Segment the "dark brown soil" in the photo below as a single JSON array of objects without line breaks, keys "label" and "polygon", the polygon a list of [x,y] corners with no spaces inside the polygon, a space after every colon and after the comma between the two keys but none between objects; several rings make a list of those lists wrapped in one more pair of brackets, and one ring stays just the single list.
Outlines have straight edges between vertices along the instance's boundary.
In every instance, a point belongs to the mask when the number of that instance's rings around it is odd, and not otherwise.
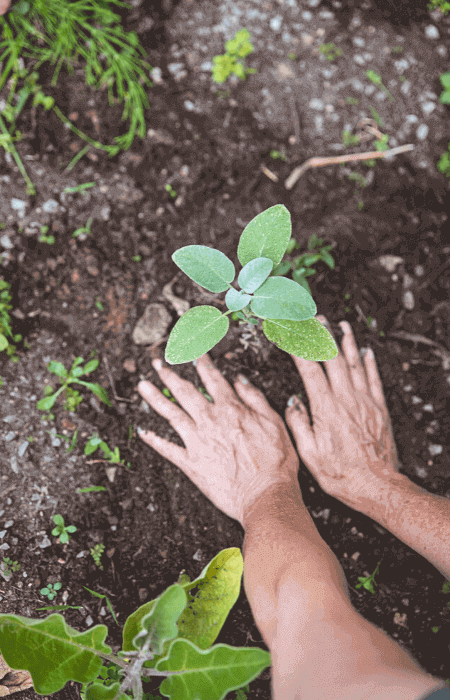
[{"label": "dark brown soil", "polygon": [[[421,106],[430,90],[440,95],[438,76],[449,68],[436,47],[448,43],[450,20],[431,17],[425,4],[409,4],[407,21],[400,2],[373,5],[296,3],[312,20],[290,18],[288,5],[267,2],[268,19],[244,19],[231,30],[217,4],[188,2],[158,7],[148,3],[119,12],[126,30],[136,29],[152,67],[161,67],[162,80],[148,90],[147,125],[153,132],[113,159],[94,149],[68,174],[63,169],[86,143],[65,128],[54,113],[38,109],[34,126],[29,104],[15,126],[28,136],[15,146],[38,192],[30,198],[15,163],[0,150],[0,235],[11,241],[3,256],[1,274],[11,284],[13,332],[24,335],[16,365],[1,352],[0,556],[19,561],[22,568],[11,577],[0,574],[0,612],[38,618],[49,614],[34,609],[50,603],[38,591],[50,581],[64,584],[54,603],[83,606],[63,613],[68,625],[80,630],[99,623],[108,625],[107,643],[118,651],[124,622],[139,605],[160,595],[184,571],[193,579],[222,549],[244,545],[241,525],[216,509],[180,470],[137,439],[136,427],[146,427],[182,446],[181,438],[166,421],[145,406],[135,390],[141,375],[163,388],[150,363],[155,353],[161,353],[178,314],[162,289],[176,277],[171,292],[193,306],[209,303],[222,308],[223,295],[208,295],[177,269],[170,256],[183,245],[200,244],[220,249],[241,269],[235,252],[243,227],[258,213],[281,202],[289,209],[301,253],[313,232],[333,244],[334,270],[319,262],[309,282],[319,312],[327,316],[339,341],[339,320],[350,321],[359,347],[374,348],[404,473],[427,490],[450,498],[448,436],[450,427],[450,240],[448,234],[448,183],[435,166],[448,141],[448,110],[438,103],[431,116],[423,117]],[[318,530],[344,567],[355,609],[408,649],[426,671],[444,679],[450,678],[450,613],[442,587],[445,579],[433,566],[370,519],[325,494],[301,462],[299,480],[305,502]],[[230,383],[242,371],[265,395],[282,417],[291,393],[307,394],[291,359],[259,333],[248,343],[247,329],[233,322],[228,335],[210,353]],[[367,104],[374,104],[384,121],[384,132],[416,147],[412,152],[376,164],[370,184],[361,190],[348,177],[348,172],[369,173],[362,164],[309,169],[290,191],[283,184],[295,166],[314,156],[335,155],[344,125],[371,114]],[[346,87],[333,102],[340,118],[317,130],[309,100],[322,97],[317,75],[331,66],[315,48],[323,41],[335,41],[345,52],[332,83],[358,77],[367,85],[352,37],[364,35],[369,52],[372,34],[379,38],[377,60],[365,65],[379,71],[396,100],[391,104]],[[63,69],[57,88],[50,87],[53,70],[42,70],[40,83],[81,131],[107,145],[129,125],[121,120],[123,105],[108,106],[107,94],[85,87],[82,66],[73,76]],[[55,419],[46,424],[36,406],[46,384],[59,385],[45,367],[53,359],[70,368],[76,355],[88,359],[94,350],[102,361],[91,379],[109,390],[111,409],[81,387],[83,401],[75,412],[64,411],[62,400],[54,408]],[[256,50],[246,63],[259,70],[244,83],[229,81],[230,96],[219,98],[209,72],[199,69],[202,60],[211,60],[242,25],[249,29]],[[265,648],[243,589],[215,643]],[[134,344],[132,334],[148,303],[162,302],[172,318],[155,349]],[[100,452],[86,458],[83,445],[95,431],[127,461],[109,479]],[[409,70],[410,93],[402,92],[393,58],[382,49],[400,44],[414,60]],[[78,530],[64,546],[51,534],[55,512]],[[269,27],[269,19],[279,13],[293,37],[312,37],[290,45]],[[249,698],[270,699],[269,668],[250,685]],[[359,577],[371,574],[382,558],[374,594],[355,587]],[[188,363],[173,369],[200,388],[195,367]],[[78,427],[77,448],[66,454],[66,443],[45,431],[72,436]],[[104,601],[93,597],[83,585],[108,596],[119,622],[117,627]],[[103,570],[97,568],[88,550],[104,542]],[[63,194],[63,189],[88,182],[98,183],[85,193]],[[73,240],[72,233],[92,217],[91,235]],[[49,225],[55,245],[38,242],[41,225]],[[427,40],[424,30],[431,23],[439,27],[441,41]],[[101,484],[107,491],[79,495],[76,489]],[[422,122],[430,126],[428,139],[418,140],[415,130]],[[413,131],[404,131],[406,114],[419,114]],[[271,160],[270,150],[286,150],[287,160]],[[57,696],[67,698],[78,692],[69,684]],[[359,97],[359,108],[345,104],[345,96]],[[178,195],[174,201],[164,188],[169,181]],[[295,49],[299,60],[291,65],[286,55]],[[278,176],[276,183],[261,170],[262,165]],[[350,152],[374,150],[370,142]],[[31,689],[15,697],[37,697]],[[182,62],[184,73],[170,65]],[[211,29],[223,20],[219,34]],[[159,681],[146,689],[157,692]]]}]

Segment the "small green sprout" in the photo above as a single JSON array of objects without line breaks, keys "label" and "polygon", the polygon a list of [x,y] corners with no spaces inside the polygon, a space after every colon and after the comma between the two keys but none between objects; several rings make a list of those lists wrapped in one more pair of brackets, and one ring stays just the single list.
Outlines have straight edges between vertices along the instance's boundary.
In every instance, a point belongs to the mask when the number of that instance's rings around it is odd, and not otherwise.
[{"label": "small green sprout", "polygon": [[97,544],[92,548],[90,549],[90,553],[92,556],[97,567],[98,566],[103,571],[103,567],[100,562],[101,555],[102,555],[105,548],[105,546],[102,542],[101,544]]},{"label": "small green sprout", "polygon": [[374,594],[373,585],[377,585],[374,579],[375,576],[378,572],[379,565],[382,560],[379,561],[377,565],[376,569],[370,576],[366,577],[358,577],[358,581],[361,582],[354,587],[359,588],[363,587],[369,591]]},{"label": "small green sprout", "polygon": [[246,68],[241,60],[254,51],[254,48],[250,40],[250,33],[245,28],[236,32],[235,37],[231,40],[227,41],[225,45],[226,53],[222,55],[214,56],[213,60],[212,77],[214,82],[219,83],[224,83],[230,75],[232,73],[236,74],[241,80],[245,80],[246,75],[257,73],[255,69]]},{"label": "small green sprout", "polygon": [[57,595],[57,591],[61,589],[62,585],[59,581],[54,584],[55,585],[49,584],[47,586],[40,590],[40,592],[43,596],[47,596],[49,600],[53,600],[53,598]]},{"label": "small green sprout", "polygon": [[327,61],[332,61],[343,54],[342,50],[333,43],[332,42],[327,44],[323,44],[319,47],[319,51],[326,56]]},{"label": "small green sprout", "polygon": [[16,572],[20,570],[21,566],[18,562],[16,559],[16,561],[12,561],[9,557],[5,557],[4,559],[3,557],[4,568],[4,572],[5,576],[9,576],[14,572]]},{"label": "small green sprout", "polygon": [[61,544],[65,544],[69,541],[70,537],[69,533],[73,533],[78,529],[72,525],[66,527],[64,524],[64,518],[60,514],[56,514],[53,516],[53,520],[56,525],[51,534],[54,536],[59,536],[59,540]]},{"label": "small green sprout", "polygon": [[79,377],[90,373],[97,369],[99,362],[96,358],[87,362],[83,369],[79,365],[84,361],[82,357],[77,357],[68,373],[63,364],[59,362],[51,361],[47,366],[47,370],[59,377],[62,385],[54,394],[53,387],[49,386],[44,388],[45,398],[41,399],[36,405],[39,410],[49,411],[53,406],[57,398],[61,392],[65,391],[66,399],[64,410],[75,410],[76,406],[83,400],[77,391],[70,388],[68,384],[77,383],[88,388],[109,407],[113,406],[105,389],[98,384],[81,381]]},{"label": "small green sprout", "polygon": [[115,448],[113,453],[108,446],[98,435],[98,433],[94,433],[90,438],[85,447],[84,452],[85,455],[89,455],[95,452],[99,448],[103,451],[106,458],[112,463],[123,464],[123,462],[120,458],[120,452],[118,447]]}]

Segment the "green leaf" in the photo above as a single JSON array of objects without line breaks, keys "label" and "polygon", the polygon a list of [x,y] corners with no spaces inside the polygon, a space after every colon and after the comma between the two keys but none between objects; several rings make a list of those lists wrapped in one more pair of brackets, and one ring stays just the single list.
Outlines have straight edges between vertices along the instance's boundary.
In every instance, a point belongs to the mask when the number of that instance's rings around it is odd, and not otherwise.
[{"label": "green leaf", "polygon": [[79,380],[77,380],[77,384],[78,383],[88,388],[106,404],[111,408],[112,404],[109,398],[106,390],[98,384],[90,383]]},{"label": "green leaf", "polygon": [[[113,700],[119,690],[120,686],[117,682],[110,686],[106,686],[97,680],[93,684],[88,686],[85,693],[85,700]],[[130,700],[130,696],[125,693],[121,693],[117,700]]]},{"label": "green leaf", "polygon": [[[243,569],[243,558],[239,548],[232,547],[221,551],[204,569],[194,581],[181,584],[185,592],[189,594],[190,590],[198,587],[198,593],[193,597],[188,594],[188,604],[178,620],[178,636],[191,641],[201,649],[207,649],[213,644],[220,632],[230,611],[235,604],[239,596]],[[126,620],[123,631],[123,651],[131,651],[135,649],[133,640],[141,631],[141,623],[144,617],[152,611],[158,598],[143,604]],[[159,657],[152,659],[152,666],[156,665],[156,661],[166,655],[170,643],[166,643]]]},{"label": "green leaf", "polygon": [[9,345],[8,341],[5,336],[1,333],[0,334],[0,351],[1,351],[5,350],[8,346]]},{"label": "green leaf", "polygon": [[85,447],[84,452],[85,455],[89,455],[96,451],[101,443],[102,441],[100,437],[97,436],[93,436],[88,442]]},{"label": "green leaf", "polygon": [[439,79],[441,83],[444,88],[450,90],[450,71],[444,73],[439,76]]},{"label": "green leaf", "polygon": [[279,320],[275,321],[269,320],[263,320],[263,331],[267,338],[285,352],[304,359],[322,362],[332,359],[338,355],[338,349],[332,336],[317,319],[313,318],[305,321]]},{"label": "green leaf", "polygon": [[95,370],[98,366],[99,365],[99,361],[100,360],[94,359],[86,363],[84,367],[83,372],[84,374],[88,374]]},{"label": "green leaf", "polygon": [[54,374],[55,374],[59,377],[64,377],[64,378],[68,376],[68,373],[63,364],[59,362],[51,361],[47,366],[47,370]]},{"label": "green leaf", "polygon": [[66,531],[70,533],[74,533],[77,529],[76,527],[71,525],[66,528]]},{"label": "green leaf", "polygon": [[198,306],[192,308],[180,317],[170,334],[165,351],[165,361],[169,364],[179,364],[189,362],[197,359],[214,347],[226,334],[229,328],[229,319],[213,306]]},{"label": "green leaf", "polygon": [[58,395],[58,392],[48,397],[41,399],[37,404],[37,408],[40,410],[50,410],[53,406],[55,402]]},{"label": "green leaf", "polygon": [[80,367],[75,367],[71,372],[71,376],[74,377],[78,377],[83,375],[84,373],[83,369]]},{"label": "green leaf", "polygon": [[55,514],[53,517],[53,519],[54,523],[60,526],[64,526],[64,518],[59,514]]},{"label": "green leaf", "polygon": [[450,104],[450,89],[449,91],[445,91],[442,93],[441,94],[439,100],[442,104]]},{"label": "green leaf", "polygon": [[177,250],[173,253],[172,259],[179,268],[191,279],[204,288],[216,293],[223,292],[229,288],[229,283],[233,281],[235,276],[235,267],[231,260],[224,254],[220,251],[205,246],[191,245]]},{"label": "green leaf", "polygon": [[98,675],[104,661],[96,654],[94,650],[111,655],[112,649],[103,643],[108,633],[106,625],[97,625],[85,632],[80,632],[68,626],[63,617],[55,613],[44,619],[30,619],[17,615],[0,615],[0,648],[2,656],[11,669],[29,670],[35,691],[41,695],[50,695],[62,689],[68,681],[87,683],[93,681]]},{"label": "green leaf", "polygon": [[257,317],[268,319],[283,319],[297,321],[302,321],[313,318],[317,312],[317,308],[312,296],[305,291],[297,282],[281,277],[271,277],[256,291],[250,305],[252,311]]},{"label": "green leaf", "polygon": [[333,258],[329,252],[325,250],[322,250],[320,254],[321,256],[322,261],[326,263],[331,269],[335,269],[335,262]]},{"label": "green leaf", "polygon": [[233,311],[239,311],[246,307],[251,301],[252,297],[243,293],[243,291],[239,292],[233,288],[228,291],[225,297],[225,302],[228,308]]},{"label": "green leaf", "polygon": [[286,250],[291,237],[291,218],[288,210],[283,204],[278,204],[267,209],[252,219],[241,234],[237,252],[238,258],[243,267],[256,258],[269,258],[274,263],[274,267],[279,264]]},{"label": "green leaf", "polygon": [[238,278],[238,284],[247,294],[251,294],[262,285],[264,281],[268,278],[274,266],[273,261],[268,258],[261,257],[252,260],[243,267]]}]

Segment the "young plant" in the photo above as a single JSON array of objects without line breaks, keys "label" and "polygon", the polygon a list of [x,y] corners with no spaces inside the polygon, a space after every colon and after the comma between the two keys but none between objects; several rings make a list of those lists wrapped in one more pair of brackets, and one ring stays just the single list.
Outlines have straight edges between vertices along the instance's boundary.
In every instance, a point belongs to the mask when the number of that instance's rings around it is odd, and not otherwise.
[{"label": "young plant", "polygon": [[[206,566],[198,578],[192,581],[182,571],[177,582],[170,586],[157,598],[141,606],[126,620],[122,635],[122,649],[114,656],[110,647],[104,643],[108,630],[105,625],[96,625],[82,632],[70,627],[60,614],[54,613],[43,619],[36,619],[10,614],[0,614],[0,651],[9,668],[29,671],[35,691],[42,695],[50,695],[60,690],[70,681],[82,683],[82,696],[87,700],[127,700],[131,696],[143,699],[143,680],[152,676],[165,677],[159,689],[161,694],[173,700],[221,700],[231,691],[246,686],[271,664],[271,654],[257,647],[232,647],[223,643],[211,646],[219,634],[230,611],[239,597],[243,566],[242,554],[237,547],[222,551]],[[104,661],[115,664],[118,673],[113,678],[103,666]],[[197,588],[199,592],[193,595],[189,591]]]},{"label": "young plant", "polygon": [[20,570],[21,566],[18,562],[19,561],[12,561],[10,558],[6,557],[3,560],[4,567],[3,572],[7,577],[11,575],[12,575],[13,572],[17,572]]},{"label": "young plant", "polygon": [[366,70],[366,76],[370,81],[381,89],[389,98],[391,102],[395,101],[394,99],[382,82],[381,76],[372,70]]},{"label": "young plant", "polygon": [[323,44],[319,47],[319,51],[326,56],[327,61],[332,61],[343,54],[342,49],[338,48],[334,43],[329,43],[327,44]]},{"label": "young plant", "polygon": [[254,48],[250,41],[250,33],[245,28],[236,32],[235,37],[231,40],[227,41],[225,45],[226,53],[223,55],[214,56],[213,60],[212,77],[215,83],[224,83],[230,75],[232,73],[236,74],[241,80],[245,80],[246,76],[258,72],[254,69],[245,68],[244,64],[246,56],[253,52]]},{"label": "young plant", "polygon": [[438,9],[445,15],[450,11],[450,3],[446,0],[431,0],[431,4],[430,4],[426,7],[431,11]]},{"label": "young plant", "polygon": [[224,300],[229,310],[223,314],[214,306],[199,306],[191,308],[178,320],[169,337],[165,352],[165,359],[168,364],[181,364],[197,359],[214,347],[226,334],[229,328],[228,314],[236,312],[239,319],[258,325],[257,318],[263,319],[262,329],[267,338],[281,349],[296,356],[315,361],[329,360],[337,356],[338,350],[332,336],[316,318],[317,308],[311,295],[299,282],[281,277],[285,270],[279,265],[291,238],[291,224],[290,213],[284,205],[275,205],[255,217],[244,229],[238,247],[237,256],[243,266],[237,281],[242,291],[237,291],[230,283],[235,279],[235,268],[233,262],[221,252],[206,246],[190,245],[173,252],[172,259],[182,271],[199,285],[212,292],[219,293],[229,289]]},{"label": "young plant", "polygon": [[42,242],[47,243],[51,245],[55,243],[55,237],[52,235],[48,236],[44,235],[48,232],[49,228],[47,225],[43,225],[45,226],[41,226],[41,235],[39,238],[39,242]]},{"label": "young plant", "polygon": [[74,533],[77,529],[76,527],[71,525],[66,527],[64,524],[64,518],[60,514],[56,514],[53,516],[53,520],[56,525],[51,534],[54,536],[59,536],[59,540],[61,544],[65,544],[69,542],[70,537],[70,533]]},{"label": "young plant", "polygon": [[103,451],[106,458],[112,463],[122,463],[120,459],[120,452],[118,447],[115,448],[113,453],[108,446],[98,435],[98,433],[94,433],[89,440],[86,445],[84,450],[84,454],[89,455],[95,452],[99,448]]},{"label": "young plant", "polygon": [[87,362],[83,369],[79,365],[84,361],[82,357],[77,357],[68,373],[63,364],[59,362],[51,361],[47,366],[47,370],[59,377],[62,385],[54,394],[53,387],[46,387],[44,393],[48,395],[37,403],[37,409],[48,411],[52,408],[59,394],[65,390],[66,400],[64,407],[65,410],[75,410],[76,406],[83,400],[77,391],[70,388],[70,383],[77,383],[88,388],[102,401],[110,407],[112,406],[111,402],[105,389],[98,384],[81,381],[79,377],[90,373],[97,369],[99,362],[96,358]]},{"label": "young plant", "polygon": [[374,594],[373,585],[377,585],[374,579],[375,576],[378,572],[379,565],[382,560],[379,561],[377,565],[376,569],[370,576],[366,577],[358,577],[358,581],[361,582],[354,587],[359,588],[363,587],[369,591]]},{"label": "young plant", "polygon": [[350,131],[344,130],[343,129],[342,135],[342,139],[343,145],[347,147],[353,145],[358,145],[360,142],[360,138],[356,135],[352,135]]},{"label": "young plant", "polygon": [[102,570],[103,570],[103,566],[100,562],[101,557],[105,548],[105,546],[102,542],[101,544],[97,544],[92,548],[90,549],[90,553],[93,558],[96,565],[97,566]]},{"label": "young plant", "polygon": [[437,167],[440,172],[444,174],[448,177],[450,177],[450,142],[448,145],[448,152],[442,154],[437,164]]},{"label": "young plant", "polygon": [[49,600],[53,600],[53,598],[57,595],[57,591],[61,589],[62,585],[60,582],[56,582],[53,587],[51,583],[42,589],[40,591],[41,594],[48,597]]}]

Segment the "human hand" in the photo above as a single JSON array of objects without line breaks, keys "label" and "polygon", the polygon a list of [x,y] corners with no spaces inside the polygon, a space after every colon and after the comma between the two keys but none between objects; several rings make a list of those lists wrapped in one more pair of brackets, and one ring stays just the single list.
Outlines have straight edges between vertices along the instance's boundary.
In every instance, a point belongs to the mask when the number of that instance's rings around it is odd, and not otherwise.
[{"label": "human hand", "polygon": [[7,11],[10,5],[10,0],[0,0],[0,16],[4,15]]},{"label": "human hand", "polygon": [[265,490],[279,483],[291,483],[298,490],[298,472],[299,460],[282,418],[271,408],[263,394],[249,383],[235,382],[234,391],[206,354],[198,359],[197,370],[208,393],[214,399],[213,404],[188,381],[181,378],[166,366],[158,371],[160,378],[183,408],[178,406],[167,398],[149,381],[141,381],[138,386],[139,393],[157,413],[166,418],[181,437],[187,448],[182,448],[150,431],[141,431],[140,436],[144,442],[181,469],[214,504],[219,509],[243,525],[245,512]]},{"label": "human hand", "polygon": [[[398,479],[398,458],[389,415],[385,402],[382,385],[374,358],[367,352],[363,366],[349,323],[342,322],[340,326],[344,331],[342,347],[337,357],[325,362],[328,380],[318,362],[310,361],[291,355],[300,373],[309,397],[313,422],[311,427],[307,411],[300,401],[301,412],[293,406],[286,411],[286,421],[296,441],[298,453],[323,490],[355,510],[367,512],[370,501],[382,496],[383,487],[395,474]],[[323,317],[317,317],[331,334],[331,328]]]}]

